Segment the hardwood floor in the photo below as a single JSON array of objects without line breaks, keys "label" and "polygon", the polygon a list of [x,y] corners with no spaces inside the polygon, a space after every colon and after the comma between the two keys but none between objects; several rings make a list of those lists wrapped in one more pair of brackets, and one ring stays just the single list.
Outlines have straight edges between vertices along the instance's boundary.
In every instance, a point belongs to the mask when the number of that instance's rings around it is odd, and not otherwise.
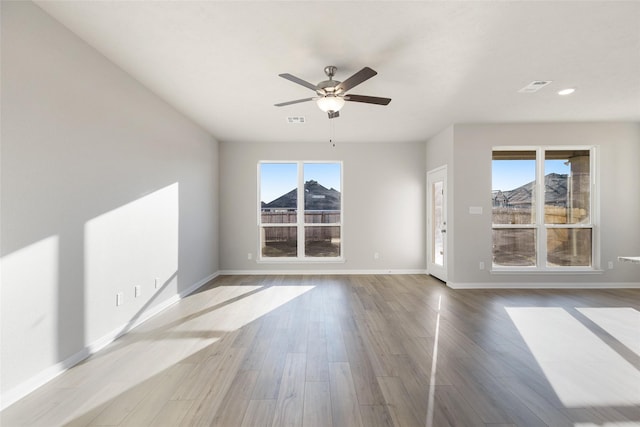
[{"label": "hardwood floor", "polygon": [[419,275],[385,276],[224,276],[216,280],[0,413],[2,427],[23,426],[298,426],[343,427],[404,426],[514,426],[627,427],[640,425],[640,290],[451,290],[431,277]]}]

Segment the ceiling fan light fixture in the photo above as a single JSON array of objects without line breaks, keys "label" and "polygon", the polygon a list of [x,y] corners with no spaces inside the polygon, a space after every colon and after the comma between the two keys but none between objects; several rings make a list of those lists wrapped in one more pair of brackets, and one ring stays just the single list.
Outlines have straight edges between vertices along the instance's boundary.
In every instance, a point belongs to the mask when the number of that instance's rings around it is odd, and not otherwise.
[{"label": "ceiling fan light fixture", "polygon": [[316,102],[318,106],[323,112],[327,112],[331,111],[336,112],[340,110],[344,106],[345,102],[344,98],[330,94],[324,96],[317,99]]}]

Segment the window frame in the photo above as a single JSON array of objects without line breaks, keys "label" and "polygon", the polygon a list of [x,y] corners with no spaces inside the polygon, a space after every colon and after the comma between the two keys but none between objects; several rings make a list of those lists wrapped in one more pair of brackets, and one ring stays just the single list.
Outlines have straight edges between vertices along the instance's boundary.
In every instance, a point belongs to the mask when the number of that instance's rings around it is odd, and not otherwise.
[{"label": "window frame", "polygon": [[[258,245],[256,262],[261,263],[344,263],[344,181],[344,168],[343,161],[333,160],[262,160],[257,163],[257,241]],[[262,164],[297,164],[297,199],[296,222],[288,223],[262,223],[261,188],[261,168]],[[340,166],[340,223],[305,223],[305,217],[304,164],[336,164]],[[305,256],[305,230],[306,226],[317,227],[340,227],[340,255],[336,257],[317,257]],[[265,257],[262,253],[262,231],[263,227],[297,227],[297,257]]]},{"label": "window frame", "polygon": [[[600,205],[599,192],[598,147],[582,145],[545,145],[535,146],[528,145],[524,146],[492,146],[492,154],[497,151],[536,151],[535,196],[535,222],[531,224],[494,224],[491,217],[491,243],[493,248],[493,229],[535,229],[535,241],[536,261],[534,266],[507,266],[491,264],[491,273],[584,273],[601,272],[599,224]],[[589,152],[590,182],[590,193],[589,208],[590,212],[589,223],[579,224],[545,224],[545,152],[550,151],[565,151],[573,151],[585,150]],[[547,256],[547,229],[591,229],[591,266],[549,266]],[[491,168],[491,177],[493,177],[493,168]]]}]

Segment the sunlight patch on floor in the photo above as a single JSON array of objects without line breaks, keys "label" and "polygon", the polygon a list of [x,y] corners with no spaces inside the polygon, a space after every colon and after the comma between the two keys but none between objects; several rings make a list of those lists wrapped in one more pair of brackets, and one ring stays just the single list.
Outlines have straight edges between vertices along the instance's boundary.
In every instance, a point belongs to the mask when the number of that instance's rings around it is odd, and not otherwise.
[{"label": "sunlight patch on floor", "polygon": [[[63,422],[69,422],[101,405],[110,401],[158,375],[173,368],[183,360],[195,355],[221,339],[225,333],[237,330],[257,319],[272,312],[315,287],[313,286],[277,286],[267,287],[260,290],[261,286],[228,286],[213,289],[215,295],[204,307],[198,303],[187,312],[166,313],[169,320],[160,318],[160,326],[141,333],[137,330],[123,337],[123,341],[117,341],[96,355],[95,359],[68,371],[65,375],[75,376],[75,370],[83,366],[83,370],[90,369],[93,377],[110,379],[97,393],[87,393],[86,398],[79,403],[76,399],[74,409],[66,408],[69,412]],[[204,293],[193,295],[196,299]],[[171,317],[177,315],[183,316],[177,319]],[[132,340],[127,344],[126,339]]]},{"label": "sunlight patch on floor", "polygon": [[432,361],[428,399],[426,427],[433,427],[435,395],[436,375],[438,352],[438,347],[440,323],[440,313],[442,300],[442,296],[440,294],[438,301],[438,306],[436,320]]},{"label": "sunlight patch on floor", "polygon": [[640,312],[630,307],[607,307],[605,308],[577,308],[578,311],[583,314],[600,327],[635,353],[640,356]]},{"label": "sunlight patch on floor", "polygon": [[236,330],[261,317],[275,310],[285,304],[314,288],[314,286],[274,286],[265,288],[258,292],[246,296],[238,300],[210,311],[204,310],[201,315],[189,321],[183,323],[172,330],[198,330],[202,327],[193,328],[193,324],[201,324],[208,325],[217,331],[222,331],[227,332]]},{"label": "sunlight patch on floor", "polygon": [[[213,306],[227,302],[231,300],[258,290],[265,287],[261,285],[250,286],[246,285],[241,286],[235,285],[223,285],[221,286],[217,286],[202,292],[201,293],[202,296],[207,298],[207,306]],[[195,296],[197,297],[201,294]]]},{"label": "sunlight patch on floor", "polygon": [[640,372],[629,362],[599,338],[577,319],[562,308],[531,307],[521,308],[505,308],[558,397],[566,407],[605,406],[632,406],[640,404]]}]

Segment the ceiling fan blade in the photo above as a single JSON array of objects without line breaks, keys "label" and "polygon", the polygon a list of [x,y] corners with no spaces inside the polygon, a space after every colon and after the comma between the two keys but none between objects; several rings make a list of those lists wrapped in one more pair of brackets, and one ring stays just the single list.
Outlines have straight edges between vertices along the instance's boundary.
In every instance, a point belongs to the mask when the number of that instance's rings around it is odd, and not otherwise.
[{"label": "ceiling fan blade", "polygon": [[336,92],[345,92],[365,81],[371,78],[378,73],[372,69],[368,67],[364,67],[364,68],[336,86]]},{"label": "ceiling fan blade", "polygon": [[314,91],[319,92],[323,94],[325,93],[325,91],[317,86],[311,83],[301,79],[297,77],[287,73],[283,73],[285,74],[279,74],[279,76],[283,78],[303,86],[308,88]]},{"label": "ceiling fan blade", "polygon": [[349,94],[343,98],[347,101],[367,103],[374,104],[383,105],[387,105],[391,102],[390,98],[375,97]]},{"label": "ceiling fan blade", "polygon": [[293,104],[305,102],[313,100],[315,98],[306,98],[304,99],[300,99],[286,102],[275,104],[273,105],[279,107],[280,107]]},{"label": "ceiling fan blade", "polygon": [[329,111],[328,114],[328,118],[331,119],[339,117],[339,111]]}]

